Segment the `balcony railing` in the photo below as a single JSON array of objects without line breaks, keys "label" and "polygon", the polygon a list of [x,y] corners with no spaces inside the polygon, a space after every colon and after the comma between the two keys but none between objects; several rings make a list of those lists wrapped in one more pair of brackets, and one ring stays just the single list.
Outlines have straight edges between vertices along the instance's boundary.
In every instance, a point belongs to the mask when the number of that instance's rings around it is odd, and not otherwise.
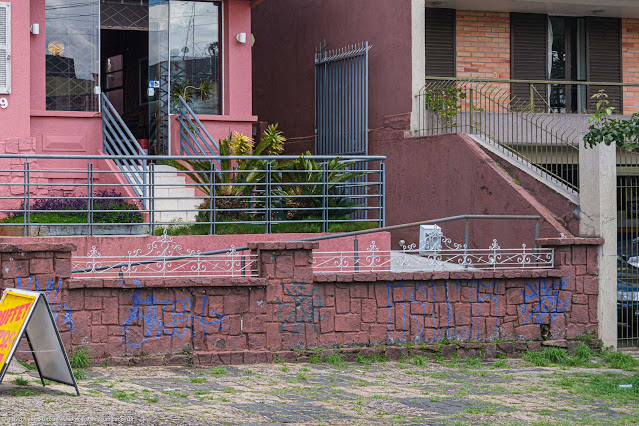
[{"label": "balcony railing", "polygon": [[464,79],[428,77],[417,98],[419,122],[413,133],[417,136],[447,133],[468,133],[478,136],[496,149],[535,169],[539,174],[559,184],[571,192],[578,193],[578,151],[589,126],[588,118],[595,109],[598,98],[592,98],[593,94],[605,93],[608,105],[616,108],[616,112],[621,112],[624,88],[639,87],[639,84],[599,82],[492,79]]}]

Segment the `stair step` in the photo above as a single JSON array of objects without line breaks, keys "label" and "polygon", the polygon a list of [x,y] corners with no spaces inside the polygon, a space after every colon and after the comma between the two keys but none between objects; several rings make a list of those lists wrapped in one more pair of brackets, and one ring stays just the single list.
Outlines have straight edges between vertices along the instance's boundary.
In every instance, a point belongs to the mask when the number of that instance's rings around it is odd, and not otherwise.
[{"label": "stair step", "polygon": [[155,167],[155,171],[161,173],[161,175],[166,176],[177,176],[177,169],[171,166],[165,165],[156,165]]}]

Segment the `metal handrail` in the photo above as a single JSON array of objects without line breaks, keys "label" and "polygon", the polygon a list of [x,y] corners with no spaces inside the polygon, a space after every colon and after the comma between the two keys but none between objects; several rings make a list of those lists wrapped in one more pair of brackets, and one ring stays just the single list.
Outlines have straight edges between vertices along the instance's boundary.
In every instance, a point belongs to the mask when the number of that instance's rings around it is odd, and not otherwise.
[{"label": "metal handrail", "polygon": [[[475,79],[471,77],[464,79],[441,77],[427,77],[425,85],[418,96],[419,127],[415,130],[418,135],[428,134],[464,132],[476,135],[484,139],[485,143],[535,169],[540,175],[561,186],[569,193],[578,193],[578,177],[574,167],[578,162],[578,151],[582,132],[578,127],[565,125],[559,114],[550,114],[542,112],[536,104],[537,99],[541,99],[540,104],[548,105],[532,84],[535,80]],[[509,89],[491,83],[531,83],[530,99],[514,96]]]},{"label": "metal handrail", "polygon": [[639,87],[639,83],[607,82],[584,81],[564,80],[525,80],[519,79],[481,78],[469,77],[465,78],[447,77],[426,76],[424,80],[445,81],[465,81],[483,83],[505,83],[538,84],[564,85],[607,86]]},{"label": "metal handrail", "polygon": [[[380,228],[340,233],[290,240],[296,242],[313,242],[341,238],[402,229],[423,225],[443,223],[462,220],[539,220],[541,216],[529,215],[459,215],[436,219],[389,226],[385,226]],[[160,262],[176,261],[191,258],[187,255],[182,256],[176,256],[159,258],[133,262],[124,262],[116,264],[73,270],[72,273],[84,273],[124,267],[142,265]],[[207,256],[232,252],[243,251],[250,250],[248,246],[234,247],[203,252],[199,253],[200,256]],[[539,234],[539,223],[535,223],[535,239],[537,239]]]},{"label": "metal handrail", "polygon": [[179,109],[178,120],[180,124],[181,150],[181,154],[198,155],[219,155],[219,147],[213,138],[203,125],[195,113],[182,96],[179,96],[178,103]]},{"label": "metal handrail", "polygon": [[[236,155],[222,156],[218,155],[212,156],[203,155],[187,156],[171,156],[141,155],[137,156],[127,155],[110,155],[108,159],[130,159],[155,161],[164,160],[182,160],[186,159],[193,160],[292,160],[299,159],[301,156],[291,155],[277,155],[273,156],[259,155]],[[67,155],[45,154],[0,154],[0,158],[40,159],[53,159],[104,160],[106,156],[100,155]],[[386,156],[372,155],[345,155],[341,156],[331,155],[305,155],[304,158],[311,160],[333,160],[337,158],[343,161],[351,161],[355,160],[368,161],[382,161],[386,160]]]},{"label": "metal handrail", "polygon": [[[132,188],[136,194],[144,199],[146,198],[146,174],[147,166],[146,162],[140,158],[144,156],[145,152],[133,135],[130,130],[106,95],[102,92],[101,96],[103,143],[103,148],[109,159],[113,160],[121,171],[128,182],[133,185]],[[133,158],[124,158],[124,156],[130,156]]]}]

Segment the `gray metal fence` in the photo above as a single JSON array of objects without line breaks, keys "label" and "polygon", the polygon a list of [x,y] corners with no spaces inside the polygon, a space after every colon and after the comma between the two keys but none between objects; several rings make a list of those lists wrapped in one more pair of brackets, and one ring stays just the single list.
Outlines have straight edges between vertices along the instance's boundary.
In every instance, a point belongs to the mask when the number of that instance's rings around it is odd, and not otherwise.
[{"label": "gray metal fence", "polygon": [[315,153],[319,155],[366,155],[368,151],[368,52],[370,48],[368,41],[334,50],[322,48],[315,54],[316,128],[317,135],[316,140]]},{"label": "gray metal fence", "polygon": [[[300,232],[339,232],[345,230],[376,228],[384,225],[384,157],[362,156],[227,156],[172,157],[134,156],[66,156],[1,154],[0,159],[0,176],[11,175],[11,179],[0,179],[0,235],[39,235],[154,234],[166,230],[175,234],[214,234]],[[105,167],[104,162],[109,160],[125,162],[139,162],[150,165],[137,171],[142,183],[127,181],[126,172]],[[11,163],[17,159],[22,163],[19,169]],[[136,188],[142,188],[142,196],[137,194]]]}]

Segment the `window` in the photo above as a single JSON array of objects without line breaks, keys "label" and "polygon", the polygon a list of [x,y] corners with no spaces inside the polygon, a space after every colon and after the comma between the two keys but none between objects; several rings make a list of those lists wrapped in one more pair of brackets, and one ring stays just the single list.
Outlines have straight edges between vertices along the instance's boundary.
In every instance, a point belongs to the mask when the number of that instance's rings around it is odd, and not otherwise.
[{"label": "window", "polygon": [[[554,17],[549,17],[548,30],[548,61],[549,69],[548,73],[551,80],[585,81],[587,77],[586,72],[586,41],[585,22],[584,18],[564,17]],[[586,110],[587,103],[585,86],[571,85],[551,85],[549,97],[549,103],[552,110],[559,112],[582,112]]]},{"label": "window", "polygon": [[0,94],[9,94],[11,91],[11,86],[10,47],[10,3],[2,2],[0,4]]},{"label": "window", "polygon": [[174,111],[177,103],[178,96],[183,96],[197,114],[221,114],[221,2],[197,1],[171,1],[170,8],[170,35],[171,89],[172,104]]},{"label": "window", "polygon": [[46,53],[46,109],[64,111],[97,111],[99,104],[97,97],[94,93],[94,88],[99,85],[98,57],[99,53],[99,5],[98,0],[46,0]]}]

